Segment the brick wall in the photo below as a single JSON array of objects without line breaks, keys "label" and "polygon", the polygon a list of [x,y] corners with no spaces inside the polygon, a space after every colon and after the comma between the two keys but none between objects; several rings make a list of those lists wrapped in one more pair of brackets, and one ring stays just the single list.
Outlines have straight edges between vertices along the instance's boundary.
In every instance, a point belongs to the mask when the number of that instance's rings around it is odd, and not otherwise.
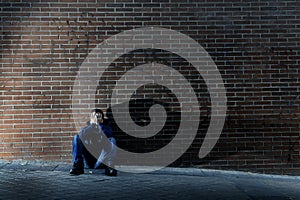
[{"label": "brick wall", "polygon": [[[209,94],[201,76],[183,59],[168,52],[157,50],[137,50],[121,57],[113,63],[101,81],[97,89],[97,105],[103,109],[109,106],[110,94],[116,80],[123,73],[134,66],[149,62],[159,62],[170,66],[184,74],[192,82],[201,106],[201,122],[197,136],[185,154],[171,165],[176,166],[195,166],[219,169],[230,169],[268,173],[299,174],[300,168],[299,140],[300,80],[299,64],[300,56],[300,1],[262,0],[258,1],[240,0],[186,0],[127,0],[121,1],[69,0],[31,1],[23,0],[1,1],[0,5],[1,31],[0,86],[1,90],[0,129],[0,158],[9,160],[18,159],[32,160],[33,159],[71,162],[71,138],[77,132],[72,115],[72,90],[75,78],[80,66],[91,50],[107,38],[123,31],[146,26],[156,26],[176,30],[191,37],[204,47],[216,64],[222,76],[227,90],[228,108],[225,124],[221,137],[212,152],[202,160],[197,157],[210,120],[210,101]],[[180,113],[171,109],[168,118],[168,125],[161,135],[143,140],[130,137],[122,132],[118,127],[114,128],[120,146],[131,151],[142,152],[154,150],[167,144],[175,134],[180,120]],[[132,116],[136,123],[142,125],[141,114],[144,118],[145,109],[159,99],[168,108],[179,107],[176,99],[167,88],[157,85],[147,85],[139,89],[132,103]],[[153,101],[152,94],[158,94]]]}]

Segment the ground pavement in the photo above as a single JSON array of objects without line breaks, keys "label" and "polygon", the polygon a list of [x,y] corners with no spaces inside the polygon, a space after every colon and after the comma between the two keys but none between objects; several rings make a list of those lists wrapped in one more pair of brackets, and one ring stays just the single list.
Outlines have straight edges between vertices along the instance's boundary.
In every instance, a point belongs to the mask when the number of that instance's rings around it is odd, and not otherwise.
[{"label": "ground pavement", "polygon": [[71,166],[70,164],[59,163],[55,163],[16,161],[11,162],[5,161],[0,161],[0,199],[20,199],[96,199],[133,200],[138,199],[145,200],[149,199],[154,200],[168,199],[227,200],[291,200],[300,200],[300,176],[287,176],[265,175],[241,172],[210,170],[190,168],[165,168],[161,170],[149,173],[131,173],[119,172],[118,177],[111,177],[105,176],[103,170],[95,170],[85,169],[85,174],[78,176],[70,176],[68,172]]}]

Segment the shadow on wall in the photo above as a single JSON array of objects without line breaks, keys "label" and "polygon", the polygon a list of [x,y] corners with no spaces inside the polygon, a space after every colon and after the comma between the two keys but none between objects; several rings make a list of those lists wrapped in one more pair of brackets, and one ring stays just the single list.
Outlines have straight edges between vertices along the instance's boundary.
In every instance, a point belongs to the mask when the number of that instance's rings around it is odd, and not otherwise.
[{"label": "shadow on wall", "polygon": [[[181,114],[180,110],[178,111],[177,107],[172,106],[174,102],[169,103],[162,100],[146,99],[132,99],[129,103],[129,108],[131,119],[123,119],[126,120],[132,120],[136,124],[142,127],[150,124],[151,120],[149,116],[149,109],[154,105],[159,104],[164,107],[167,114],[167,117],[164,126],[158,133],[153,136],[145,138],[135,137],[126,133],[119,127],[114,118],[111,110],[116,108],[116,107],[108,108],[106,114],[108,119],[113,127],[114,135],[116,138],[118,147],[131,152],[140,153],[148,153],[162,148],[170,143],[177,133],[181,122]],[[198,133],[194,139],[192,144],[193,150],[188,150],[186,153],[190,158],[192,155],[193,159],[191,160],[185,160],[185,162],[190,162],[194,161],[198,159],[198,154],[203,140],[207,131],[210,119],[209,115],[199,117],[201,121],[199,125]],[[179,166],[183,164],[182,158],[172,164],[174,166]],[[192,140],[187,132],[186,136],[186,140]],[[122,105],[118,105],[117,104],[117,109],[123,106]],[[122,113],[122,111],[118,110],[118,112]]]}]

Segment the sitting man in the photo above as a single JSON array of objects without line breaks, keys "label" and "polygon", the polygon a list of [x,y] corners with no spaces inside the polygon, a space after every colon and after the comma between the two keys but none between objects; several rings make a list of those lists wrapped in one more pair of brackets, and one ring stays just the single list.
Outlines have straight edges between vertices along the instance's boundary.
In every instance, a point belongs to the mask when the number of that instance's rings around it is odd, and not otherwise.
[{"label": "sitting man", "polygon": [[102,109],[93,109],[90,115],[90,121],[88,122],[86,127],[82,128],[79,134],[75,135],[72,142],[72,151],[73,167],[70,171],[70,174],[75,175],[79,175],[84,173],[84,163],[90,168],[99,168],[104,165],[105,169],[105,174],[109,176],[116,176],[117,172],[114,168],[113,162],[116,156],[116,141],[113,137],[111,128],[108,121],[104,119],[104,115]]}]

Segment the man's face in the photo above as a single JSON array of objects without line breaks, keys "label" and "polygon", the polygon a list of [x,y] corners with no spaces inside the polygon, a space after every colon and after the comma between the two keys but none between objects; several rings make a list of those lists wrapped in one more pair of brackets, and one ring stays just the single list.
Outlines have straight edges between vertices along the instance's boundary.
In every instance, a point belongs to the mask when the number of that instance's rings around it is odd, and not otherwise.
[{"label": "man's face", "polygon": [[97,118],[98,123],[103,123],[103,117],[101,113],[97,113],[96,111],[95,115]]}]

